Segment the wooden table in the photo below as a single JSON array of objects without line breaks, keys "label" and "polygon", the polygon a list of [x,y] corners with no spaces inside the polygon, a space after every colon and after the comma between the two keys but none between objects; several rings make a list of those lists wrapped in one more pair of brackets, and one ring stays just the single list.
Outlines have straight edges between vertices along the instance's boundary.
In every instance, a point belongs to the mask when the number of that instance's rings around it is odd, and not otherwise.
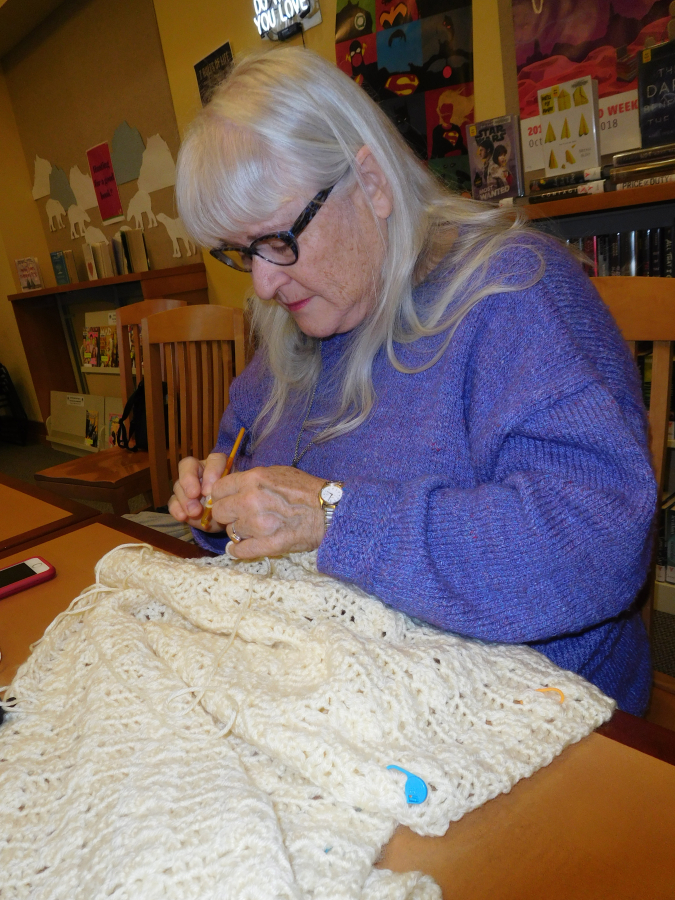
[{"label": "wooden table", "polygon": [[30,645],[40,638],[51,621],[86,587],[94,582],[94,566],[103,555],[121,543],[144,542],[184,558],[193,558],[210,554],[198,547],[109,514],[101,514],[95,521],[78,523],[54,532],[42,538],[34,537],[20,547],[0,552],[0,566],[4,567],[32,555],[40,555],[54,565],[57,574],[54,579],[8,597],[0,601],[0,684],[8,684],[14,676],[18,667],[28,657]]},{"label": "wooden table", "polygon": [[0,552],[41,537],[56,530],[99,516],[99,510],[58,496],[46,490],[35,487],[29,483],[0,474]]},{"label": "wooden table", "polygon": [[[396,871],[423,870],[440,883],[446,900],[594,900],[671,900],[675,895],[675,733],[618,711],[610,723],[566,750],[548,766],[451,826],[443,838],[423,838],[401,827],[385,849],[379,865]],[[90,523],[80,523],[22,546],[20,550],[0,553],[4,565],[24,557],[29,548],[56,565],[56,579],[0,601],[0,683],[7,683],[28,653],[28,644],[40,637],[49,621],[92,581],[94,562],[119,543],[141,540],[182,557],[206,555],[199,548],[107,514]]]}]

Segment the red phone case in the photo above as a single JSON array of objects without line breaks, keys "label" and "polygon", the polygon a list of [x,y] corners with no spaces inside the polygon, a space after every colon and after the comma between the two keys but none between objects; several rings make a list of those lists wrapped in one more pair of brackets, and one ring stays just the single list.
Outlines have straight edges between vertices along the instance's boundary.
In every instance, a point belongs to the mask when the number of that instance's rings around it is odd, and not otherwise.
[{"label": "red phone case", "polygon": [[38,559],[49,567],[47,571],[40,573],[34,574],[4,587],[0,587],[0,600],[13,594],[49,580],[53,578],[56,574],[55,568],[45,559],[39,556],[29,556],[23,560],[13,563],[9,566],[0,567],[0,571],[31,559]]}]

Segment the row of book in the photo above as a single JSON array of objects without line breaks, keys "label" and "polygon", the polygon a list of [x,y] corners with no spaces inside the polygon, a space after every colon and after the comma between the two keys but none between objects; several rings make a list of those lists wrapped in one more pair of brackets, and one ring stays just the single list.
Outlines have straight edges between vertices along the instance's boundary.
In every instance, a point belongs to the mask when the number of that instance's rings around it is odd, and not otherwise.
[{"label": "row of book", "polygon": [[[94,280],[150,270],[150,263],[143,229],[122,229],[117,236],[113,237],[111,245],[105,241],[82,244],[83,255],[88,278]],[[77,283],[79,280],[72,250],[58,250],[50,254],[52,264],[57,284],[61,285]]]},{"label": "row of book", "polygon": [[117,335],[116,326],[108,326],[90,326],[84,329],[83,333],[82,354],[82,364],[87,367],[104,368],[119,368],[119,361]]},{"label": "row of book", "polygon": [[674,277],[673,238],[673,227],[660,227],[651,229],[627,231],[568,240],[568,243],[583,253],[585,258],[584,267],[589,275],[598,277],[611,276]]},{"label": "row of book", "polygon": [[656,580],[675,584],[675,493],[671,493],[663,500],[660,513],[658,537],[656,555]]},{"label": "row of book", "polygon": [[[634,61],[638,74],[638,105],[642,148],[615,154],[611,165],[602,166],[600,151],[600,130],[597,82],[587,75],[537,91],[544,177],[529,183],[529,202],[537,203],[577,196],[675,181],[675,110],[672,87],[666,76],[675,72],[675,40],[643,49]],[[525,194],[519,121],[517,116],[505,116],[475,123],[468,128],[467,143],[474,199],[510,204]]]},{"label": "row of book", "polygon": [[615,190],[619,191],[632,188],[675,182],[675,142],[660,146],[614,154],[612,165],[591,168],[548,178],[541,178],[530,182],[529,203],[536,203]]}]

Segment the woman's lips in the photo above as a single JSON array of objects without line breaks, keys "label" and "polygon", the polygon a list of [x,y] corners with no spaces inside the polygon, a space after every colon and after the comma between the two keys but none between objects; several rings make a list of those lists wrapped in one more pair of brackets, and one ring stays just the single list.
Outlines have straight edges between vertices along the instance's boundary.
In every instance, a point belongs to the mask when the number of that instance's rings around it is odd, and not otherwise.
[{"label": "woman's lips", "polygon": [[312,296],[303,299],[295,302],[289,303],[288,301],[284,301],[283,304],[287,310],[291,313],[297,312],[303,308],[312,300]]}]

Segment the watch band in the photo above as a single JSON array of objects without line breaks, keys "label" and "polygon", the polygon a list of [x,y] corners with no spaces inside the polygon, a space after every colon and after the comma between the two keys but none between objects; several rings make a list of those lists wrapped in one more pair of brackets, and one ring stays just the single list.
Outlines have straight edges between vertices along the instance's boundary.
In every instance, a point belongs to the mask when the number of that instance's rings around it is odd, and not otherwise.
[{"label": "watch band", "polygon": [[[324,514],[324,522],[326,531],[331,524],[335,510],[342,497],[343,482],[326,481],[319,492],[319,502]],[[324,494],[327,488],[333,490],[327,493],[336,493],[335,489],[338,489],[338,495],[332,503],[330,499],[324,498]]]}]

